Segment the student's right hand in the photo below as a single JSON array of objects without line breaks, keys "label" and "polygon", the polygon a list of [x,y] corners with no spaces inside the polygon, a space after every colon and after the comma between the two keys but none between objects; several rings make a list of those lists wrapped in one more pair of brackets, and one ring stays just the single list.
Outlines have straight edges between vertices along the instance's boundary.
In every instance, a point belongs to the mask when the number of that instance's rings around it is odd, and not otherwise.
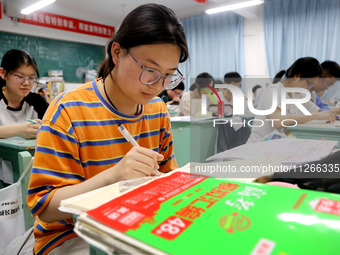
[{"label": "student's right hand", "polygon": [[316,120],[326,120],[327,123],[332,123],[334,122],[336,118],[336,114],[335,111],[331,110],[329,111],[324,111],[313,113],[313,117],[314,116]]},{"label": "student's right hand", "polygon": [[[26,121],[18,125],[20,130],[18,135],[24,138],[29,139],[35,139],[37,135],[38,129],[40,125],[41,124],[34,124]],[[41,123],[41,121],[40,119],[36,119],[34,120],[40,123]]]},{"label": "student's right hand", "polygon": [[120,180],[125,180],[135,178],[139,178],[147,176],[152,176],[156,175],[154,168],[159,169],[158,161],[163,160],[164,156],[150,149],[145,148],[141,147],[133,147],[123,158],[120,162],[115,165],[112,169],[116,174],[118,174],[117,178]]}]

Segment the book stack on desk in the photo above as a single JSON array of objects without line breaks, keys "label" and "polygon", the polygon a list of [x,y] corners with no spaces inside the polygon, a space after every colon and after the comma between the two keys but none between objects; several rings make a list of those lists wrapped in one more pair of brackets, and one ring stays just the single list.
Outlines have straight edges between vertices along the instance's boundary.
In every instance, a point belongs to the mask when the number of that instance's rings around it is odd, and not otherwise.
[{"label": "book stack on desk", "polygon": [[335,194],[287,188],[256,183],[252,183],[194,175],[178,171],[166,176],[158,178],[131,190],[94,209],[80,215],[77,221],[75,229],[76,233],[93,245],[107,252],[138,254],[248,254],[254,255],[273,254],[338,254],[340,249],[338,238],[340,234],[340,196]]}]

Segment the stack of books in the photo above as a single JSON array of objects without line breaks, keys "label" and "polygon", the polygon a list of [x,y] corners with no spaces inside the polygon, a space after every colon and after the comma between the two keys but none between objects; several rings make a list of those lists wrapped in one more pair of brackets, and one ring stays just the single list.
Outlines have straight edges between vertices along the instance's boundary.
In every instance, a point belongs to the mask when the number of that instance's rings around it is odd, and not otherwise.
[{"label": "stack of books", "polygon": [[131,190],[127,191],[96,208],[83,213],[78,217],[75,229],[76,233],[91,244],[108,253],[139,254],[174,254],[178,255],[197,254],[238,254],[265,255],[274,254],[278,255],[307,254],[338,254],[340,249],[339,237],[340,233],[340,196],[335,194],[289,188],[257,183],[244,182],[236,180],[220,179],[178,171],[163,177],[153,179]]}]

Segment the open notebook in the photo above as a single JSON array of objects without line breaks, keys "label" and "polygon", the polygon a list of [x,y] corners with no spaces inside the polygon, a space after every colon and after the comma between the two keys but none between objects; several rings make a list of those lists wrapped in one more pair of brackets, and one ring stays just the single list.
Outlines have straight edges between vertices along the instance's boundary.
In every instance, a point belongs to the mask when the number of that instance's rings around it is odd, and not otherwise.
[{"label": "open notebook", "polygon": [[[270,167],[275,170],[280,170],[280,164],[283,158],[279,156],[280,157],[265,157],[252,159],[229,161],[230,162],[208,163],[189,163],[173,172],[179,171],[216,177],[220,178],[237,179],[237,180],[249,182],[258,177],[265,175],[271,174],[274,172],[267,172]],[[168,173],[157,177],[146,177],[137,179],[133,179],[116,183],[67,199],[61,201],[59,210],[70,213],[77,214],[94,208],[110,200],[123,192],[136,187],[140,185],[151,181],[156,178],[162,178],[172,173]],[[254,172],[249,172],[250,167],[254,169]]]}]

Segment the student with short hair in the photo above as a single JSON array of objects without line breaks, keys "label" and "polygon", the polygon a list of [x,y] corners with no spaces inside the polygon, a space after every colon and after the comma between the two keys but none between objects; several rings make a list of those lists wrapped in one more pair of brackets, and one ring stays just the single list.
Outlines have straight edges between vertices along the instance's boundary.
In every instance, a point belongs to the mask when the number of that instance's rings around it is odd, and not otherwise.
[{"label": "student with short hair", "polygon": [[[274,78],[274,84],[265,89],[262,94],[257,109],[260,110],[267,110],[271,108],[274,100],[272,91],[277,90],[277,106],[273,113],[266,116],[264,115],[255,115],[253,123],[263,123],[263,125],[258,127],[252,127],[252,131],[247,143],[264,141],[266,136],[276,133],[284,135],[284,127],[282,124],[283,119],[285,126],[300,124],[313,120],[325,120],[330,122],[334,122],[336,116],[334,111],[326,111],[320,112],[318,107],[310,101],[302,105],[312,114],[310,115],[304,115],[296,105],[292,104],[287,104],[287,114],[283,115],[281,111],[281,94],[282,88],[287,88],[294,87],[308,89],[319,77],[322,71],[319,62],[315,58],[309,57],[305,57],[297,60],[286,70],[280,71]],[[288,98],[300,98],[299,93],[288,93]],[[285,75],[285,79],[281,81],[283,75]]]},{"label": "student with short hair", "polygon": [[256,85],[252,88],[252,92],[254,97],[253,101],[255,99],[257,95],[257,91],[263,87],[261,86],[257,84],[258,85]]},{"label": "student with short hair", "polygon": [[183,82],[181,82],[178,86],[173,89],[168,89],[163,91],[158,95],[165,103],[169,112],[174,112],[178,113],[179,106],[182,95],[183,92],[185,87]]},{"label": "student with short hair", "polygon": [[34,124],[25,120],[31,119],[39,123],[41,120],[48,106],[48,104],[38,94],[30,92],[32,89],[39,75],[38,67],[35,60],[27,51],[16,49],[11,49],[5,53],[2,59],[0,70],[0,138],[4,138],[16,136],[20,136],[24,138],[31,139],[36,138],[39,126],[39,124]]},{"label": "student with short hair", "polygon": [[47,101],[47,92],[45,88],[41,88],[38,90],[38,94],[46,101]]},{"label": "student with short hair", "polygon": [[183,90],[184,92],[185,87],[183,82],[180,83],[180,84],[173,89],[164,90],[157,96],[160,97],[167,105],[171,105],[173,104],[178,105],[180,101],[182,94]]},{"label": "student with short hair", "polygon": [[321,95],[320,93],[319,97],[320,97],[331,105],[336,105],[340,98],[340,77],[339,64],[333,61],[325,61],[320,65],[322,65],[322,69],[328,70],[325,74],[327,78],[328,77],[329,78],[328,83],[333,85],[327,87],[327,90]]},{"label": "student with short hair", "polygon": [[[329,105],[322,101],[320,97],[322,96],[325,91],[326,90],[332,86],[340,77],[340,67],[336,62],[332,61],[324,61],[321,65],[322,73],[319,78],[309,89],[310,90],[312,94],[312,98],[311,100],[319,107],[321,112],[322,111],[331,110],[331,106],[330,108]],[[338,113],[340,113],[340,109],[338,106],[337,108],[332,108]]]},{"label": "student with short hair", "polygon": [[[184,93],[183,94],[180,102],[179,109],[179,116],[189,116],[193,115],[194,118],[195,116],[200,114],[201,110],[201,102],[202,94],[206,94],[205,89],[211,90],[210,89],[206,87],[209,86],[213,87],[214,85],[214,80],[212,76],[208,73],[207,72],[203,72],[196,76],[195,83],[191,85],[190,90]],[[207,97],[207,103],[208,101],[207,108],[211,102],[210,97]]]},{"label": "student with short hair", "polygon": [[[224,75],[224,84],[228,85],[232,85],[240,89],[241,89],[242,83],[242,79],[241,75],[237,72],[229,72]],[[230,105],[230,107],[234,107],[233,106],[233,96],[232,92],[228,89],[226,88],[222,88],[218,93],[220,97],[224,104],[225,105]],[[244,113],[247,114],[251,114],[248,107],[248,99],[245,95],[244,98]],[[232,108],[229,111],[231,112],[226,112],[224,113],[229,115],[232,114]],[[215,98],[217,99],[217,95]]]},{"label": "student with short hair", "polygon": [[[241,88],[241,86],[242,78],[240,74],[236,72],[229,72],[224,75],[224,83],[226,84],[233,85],[239,88]],[[230,90],[228,89],[223,89],[223,91],[221,94],[224,96],[220,98],[223,100],[224,102],[232,105],[232,94]]]},{"label": "student with short hair", "polygon": [[[37,145],[28,192],[28,204],[36,220],[34,233],[35,239],[34,254],[38,255],[51,253],[60,254],[64,251],[71,253],[67,248],[73,248],[74,242],[81,241],[73,231],[74,225],[72,214],[60,212],[58,208],[60,201],[122,180],[156,175],[154,168],[164,173],[176,169],[177,165],[173,151],[172,135],[168,112],[164,103],[157,95],[163,90],[175,88],[184,78],[178,69],[178,64],[188,59],[188,50],[183,26],[172,10],[162,5],[154,4],[145,4],[134,9],[124,19],[114,37],[107,43],[107,56],[99,71],[101,79],[97,79],[62,94],[53,100],[45,116],[37,140]],[[135,147],[124,138],[117,128],[120,123],[124,125],[141,147]],[[84,248],[76,250],[77,254],[88,254],[88,245],[84,242]]]}]

